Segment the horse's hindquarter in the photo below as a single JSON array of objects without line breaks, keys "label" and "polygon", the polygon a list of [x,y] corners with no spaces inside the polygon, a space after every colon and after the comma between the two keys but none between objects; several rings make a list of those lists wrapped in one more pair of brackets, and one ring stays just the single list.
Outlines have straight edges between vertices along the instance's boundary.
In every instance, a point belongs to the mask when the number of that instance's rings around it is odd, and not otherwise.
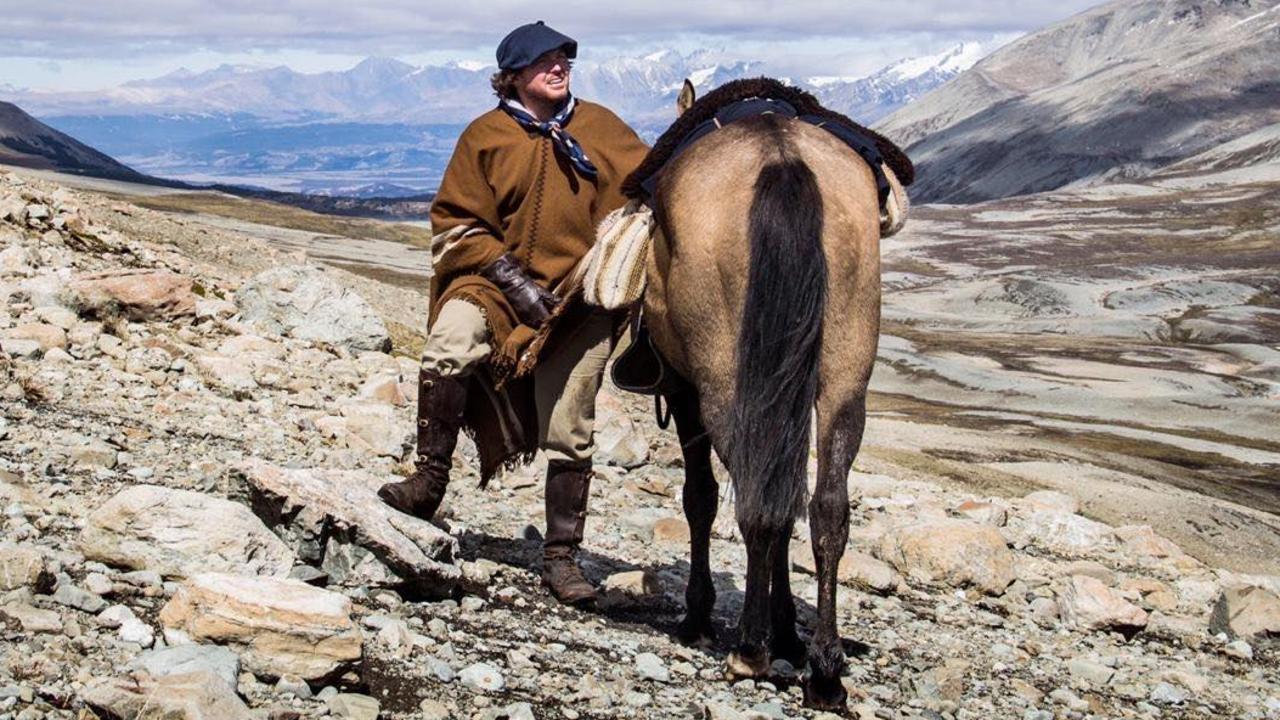
[{"label": "horse's hindquarter", "polygon": [[817,178],[823,198],[823,239],[828,271],[827,303],[824,318],[820,405],[829,400],[837,405],[865,392],[877,351],[880,311],[879,205],[874,177],[864,160],[831,134],[805,123],[795,123],[803,126],[794,136],[795,146]]},{"label": "horse's hindquarter", "polygon": [[[750,255],[747,224],[757,177],[764,164],[777,158],[777,148],[762,137],[754,121],[743,121],[706,136],[673,162],[659,185],[658,195],[663,211],[663,232],[657,239],[648,269],[649,283],[644,304],[655,342],[674,368],[700,388],[708,423],[732,402],[737,334],[741,320]],[[879,321],[879,214],[874,179],[864,160],[828,132],[799,120],[784,123],[784,138],[815,174],[823,199],[823,242],[828,268],[827,308],[824,317],[822,395],[838,403],[864,391],[875,355]]]},{"label": "horse's hindquarter", "polygon": [[754,195],[754,182],[763,163],[762,153],[746,137],[745,128],[734,125],[706,136],[670,164],[658,186],[661,232],[654,245],[645,300],[646,313],[655,344],[677,371],[699,388],[704,418],[714,427],[716,418],[728,410],[733,394],[737,332],[741,317],[750,253],[747,231],[748,212]]}]

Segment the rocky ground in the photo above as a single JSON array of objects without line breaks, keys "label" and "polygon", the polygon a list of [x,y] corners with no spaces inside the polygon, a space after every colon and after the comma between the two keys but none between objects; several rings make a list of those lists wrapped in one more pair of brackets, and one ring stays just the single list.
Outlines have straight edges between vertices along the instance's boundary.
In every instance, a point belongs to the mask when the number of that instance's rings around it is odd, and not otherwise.
[{"label": "rocky ground", "polygon": [[[679,511],[680,459],[674,436],[652,425],[646,400],[606,390],[600,398],[600,448],[585,550],[588,573],[609,588],[602,608],[587,612],[559,607],[537,585],[541,496],[539,463],[478,489],[473,449],[464,441],[442,529],[388,510],[372,494],[378,484],[404,470],[411,446],[415,329],[425,309],[421,294],[277,250],[238,233],[15,173],[0,173],[0,704],[0,718],[407,718],[804,717],[795,668],[778,661],[768,679],[733,681],[723,675],[724,657],[740,605],[744,558],[726,498],[711,546],[720,640],[710,648],[687,648],[673,641],[687,569],[687,528]],[[1052,439],[1033,431],[930,420],[940,405],[910,405],[905,391],[880,394],[867,450],[851,477],[853,530],[842,572],[840,623],[846,642],[851,712],[864,718],[1280,717],[1280,584],[1266,538],[1228,563],[1164,535],[1177,522],[1133,506],[1122,522],[1090,508],[1115,508],[1098,488],[1136,486],[1096,455],[1092,464],[1054,454]],[[793,542],[793,583],[804,624],[812,618],[815,589],[803,526]],[[1266,529],[1266,514],[1182,489],[1205,513],[1241,513],[1237,540]],[[889,361],[888,391],[907,366]],[[920,357],[940,356],[922,332]],[[1276,450],[1258,441],[1258,468]]]},{"label": "rocky ground", "polygon": [[1241,571],[1280,572],[1280,308],[1280,160],[1242,170],[1177,172],[1125,183],[1007,199],[978,205],[921,207],[901,234],[884,242],[885,319],[873,388],[881,421],[870,424],[866,458],[878,458],[1005,494],[1045,487],[1073,493],[1090,516],[1113,524],[1150,523],[1202,561]]}]

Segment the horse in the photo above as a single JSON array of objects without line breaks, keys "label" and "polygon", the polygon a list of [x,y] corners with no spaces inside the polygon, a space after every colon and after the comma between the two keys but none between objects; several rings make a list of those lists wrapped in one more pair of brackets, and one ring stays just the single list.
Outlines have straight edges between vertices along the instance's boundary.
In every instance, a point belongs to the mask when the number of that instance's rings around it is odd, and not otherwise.
[{"label": "horse", "polygon": [[[647,265],[643,310],[654,347],[669,370],[661,390],[675,422],[687,476],[681,499],[691,533],[691,569],[686,591],[686,612],[676,631],[688,643],[711,642],[715,594],[709,564],[709,541],[719,499],[711,461],[713,448],[728,469],[735,497],[736,518],[747,552],[745,599],[727,669],[736,677],[761,677],[776,657],[809,664],[803,685],[806,706],[844,712],[847,694],[840,680],[846,657],[837,630],[837,568],[847,543],[850,510],[846,480],[863,437],[867,389],[877,349],[880,313],[880,216],[876,182],[867,163],[837,137],[809,123],[768,113],[732,123],[699,139],[663,169],[652,204],[657,227]],[[795,523],[807,510],[818,583],[817,624],[807,649],[799,638],[789,576],[789,544]],[[816,412],[817,481],[809,498],[807,467]],[[681,114],[695,102],[693,88],[687,81],[676,106]]]}]

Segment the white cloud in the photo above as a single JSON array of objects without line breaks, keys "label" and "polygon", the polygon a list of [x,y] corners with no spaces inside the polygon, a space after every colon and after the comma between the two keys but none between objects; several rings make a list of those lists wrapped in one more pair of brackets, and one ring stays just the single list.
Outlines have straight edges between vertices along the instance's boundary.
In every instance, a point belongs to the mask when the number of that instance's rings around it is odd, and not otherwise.
[{"label": "white cloud", "polygon": [[[181,66],[201,71],[226,62],[290,66],[308,72],[346,68],[365,55],[395,56],[417,64],[462,60],[491,62],[493,49],[506,31],[538,18],[581,41],[583,59],[639,54],[663,47],[720,49],[726,58],[762,60],[768,72],[779,75],[861,75],[903,57],[936,52],[963,40],[1009,37],[1066,17],[1098,3],[1092,0],[918,0],[914,2],[857,0],[746,1],[564,0],[552,5],[502,0],[468,3],[409,0],[315,1],[307,0],[49,0],[0,0],[0,82],[23,87],[90,89],[163,74]],[[60,72],[47,62],[57,60]]]},{"label": "white cloud", "polygon": [[120,52],[177,52],[197,46],[227,52],[269,48],[307,48],[359,54],[398,54],[432,48],[460,50],[493,45],[513,26],[539,18],[585,42],[608,38],[614,41],[637,43],[693,32],[747,41],[798,39],[810,36],[872,37],[884,32],[1002,32],[1030,30],[1097,4],[1097,0],[921,0],[889,3],[883,0],[809,0],[782,2],[773,0],[635,1],[564,0],[546,5],[505,0],[472,3],[381,0],[314,2],[303,0],[116,0],[47,0],[40,2],[0,0],[0,39],[10,55],[95,56]]}]

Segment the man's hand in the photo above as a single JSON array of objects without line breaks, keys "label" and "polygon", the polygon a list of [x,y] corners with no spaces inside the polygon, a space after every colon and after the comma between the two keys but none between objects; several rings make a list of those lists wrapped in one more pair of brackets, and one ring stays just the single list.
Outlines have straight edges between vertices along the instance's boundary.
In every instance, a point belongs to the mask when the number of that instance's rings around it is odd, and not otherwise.
[{"label": "man's hand", "polygon": [[481,271],[481,276],[493,283],[503,294],[522,323],[534,329],[540,328],[548,319],[553,311],[560,304],[560,299],[553,293],[541,287],[529,277],[519,265],[513,255],[506,253]]}]

